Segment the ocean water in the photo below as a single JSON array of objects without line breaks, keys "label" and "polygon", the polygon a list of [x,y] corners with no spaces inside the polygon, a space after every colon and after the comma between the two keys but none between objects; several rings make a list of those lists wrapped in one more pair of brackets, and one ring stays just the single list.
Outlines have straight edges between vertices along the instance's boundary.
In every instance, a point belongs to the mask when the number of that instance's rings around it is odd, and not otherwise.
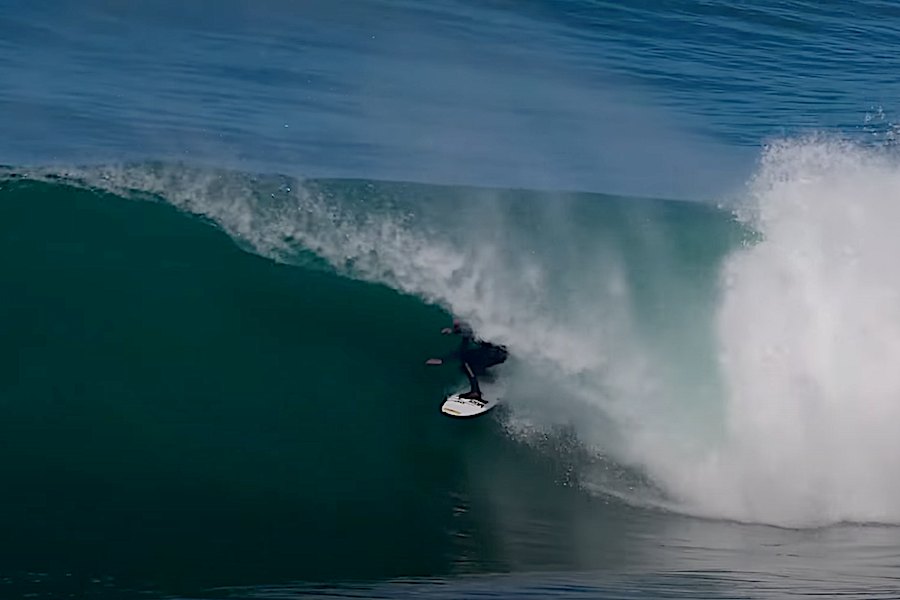
[{"label": "ocean water", "polygon": [[[886,1],[474,1],[146,2],[5,0],[0,21],[0,598],[671,598],[900,597],[900,275],[900,160],[896,153],[900,9]],[[460,422],[439,414],[441,398],[465,385],[456,369],[423,365],[455,344],[439,333],[454,315],[467,319],[481,336],[508,345],[512,355],[484,388],[503,402],[485,417]]]}]

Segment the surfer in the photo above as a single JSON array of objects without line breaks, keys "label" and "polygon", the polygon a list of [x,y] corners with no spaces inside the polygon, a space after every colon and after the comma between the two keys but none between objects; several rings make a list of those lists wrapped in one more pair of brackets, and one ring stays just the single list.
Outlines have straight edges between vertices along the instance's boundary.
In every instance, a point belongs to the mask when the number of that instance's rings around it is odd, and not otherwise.
[{"label": "surfer", "polygon": [[[447,335],[452,334],[461,335],[460,347],[449,356],[460,359],[460,368],[469,381],[470,391],[459,397],[482,400],[482,397],[477,377],[486,375],[488,368],[504,362],[509,357],[506,347],[481,340],[475,337],[470,326],[455,318],[452,327],[442,329],[441,333]],[[432,358],[425,362],[429,365],[440,365],[444,363],[444,358]]]}]

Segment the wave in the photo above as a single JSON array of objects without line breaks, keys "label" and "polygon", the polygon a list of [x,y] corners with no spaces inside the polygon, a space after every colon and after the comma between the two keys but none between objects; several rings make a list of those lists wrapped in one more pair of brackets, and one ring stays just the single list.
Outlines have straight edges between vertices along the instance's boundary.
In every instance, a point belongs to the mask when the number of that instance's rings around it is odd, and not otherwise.
[{"label": "wave", "polygon": [[829,139],[807,138],[778,142],[767,149],[745,195],[726,211],[695,203],[606,196],[346,180],[305,180],[158,164],[29,172],[29,178],[62,177],[64,181],[128,196],[154,197],[212,221],[248,249],[281,262],[326,269],[353,278],[382,284],[469,320],[482,336],[509,345],[514,356],[490,391],[507,399],[504,428],[512,438],[540,447],[549,431],[570,430],[588,453],[606,459],[579,461],[577,478],[583,488],[636,503],[711,517],[794,526],[814,526],[843,521],[900,522],[900,488],[892,479],[900,453],[890,428],[900,410],[894,364],[900,342],[896,309],[900,280],[891,273],[897,165],[881,152]]}]

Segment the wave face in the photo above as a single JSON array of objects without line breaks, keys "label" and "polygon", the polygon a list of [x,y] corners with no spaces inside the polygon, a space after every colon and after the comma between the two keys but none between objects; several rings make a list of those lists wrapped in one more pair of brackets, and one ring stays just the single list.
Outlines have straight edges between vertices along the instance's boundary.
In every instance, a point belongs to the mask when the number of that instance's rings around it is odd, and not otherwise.
[{"label": "wave face", "polygon": [[[479,496],[462,483],[461,473],[479,447],[460,445],[441,424],[435,403],[455,379],[452,373],[430,373],[421,368],[422,358],[441,344],[436,332],[448,319],[441,311],[382,287],[359,283],[315,270],[291,269],[241,250],[224,234],[160,202],[138,202],[57,182],[11,178],[0,183],[0,245],[0,324],[4,336],[0,376],[3,498],[0,502],[0,525],[14,542],[0,544],[6,596],[15,596],[9,581],[23,581],[18,592],[88,590],[100,597],[123,597],[106,589],[198,591],[225,581],[236,583],[440,573],[449,571],[448,556],[467,554],[476,566],[497,559],[488,551],[457,549],[453,531],[478,527],[469,516],[451,519],[455,506],[480,507]],[[399,551],[384,552],[383,539],[393,539]],[[479,449],[496,454],[489,439]]]},{"label": "wave face", "polygon": [[605,468],[584,467],[581,484],[603,494],[705,516],[795,526],[819,525],[843,521],[898,523],[895,507],[900,490],[890,480],[898,456],[889,428],[898,408],[892,365],[898,337],[892,312],[899,282],[890,274],[895,164],[886,154],[826,139],[800,139],[770,146],[736,212],[742,225],[725,213],[694,204],[597,196],[346,181],[302,181],[157,165],[68,171],[66,177],[123,194],[148,193],[214,221],[243,244],[264,255],[310,268],[320,259],[336,273],[383,284],[470,320],[483,337],[510,345],[515,356],[492,391],[508,399],[507,431],[526,441],[562,427],[572,427],[583,445],[633,471],[629,477],[609,476]]}]

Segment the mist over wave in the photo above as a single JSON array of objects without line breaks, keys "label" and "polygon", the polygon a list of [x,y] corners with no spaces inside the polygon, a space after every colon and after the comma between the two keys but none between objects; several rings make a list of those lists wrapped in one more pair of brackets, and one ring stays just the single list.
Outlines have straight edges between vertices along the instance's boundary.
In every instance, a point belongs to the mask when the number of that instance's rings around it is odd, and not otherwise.
[{"label": "mist over wave", "polygon": [[604,197],[394,184],[307,181],[258,177],[164,165],[67,171],[66,176],[115,191],[149,193],[217,223],[238,240],[265,255],[295,263],[310,252],[347,275],[381,283],[439,305],[472,322],[481,336],[510,345],[514,356],[490,391],[508,399],[507,431],[524,439],[560,427],[570,428],[585,447],[646,474],[650,482],[643,488],[604,469],[587,468],[580,478],[585,487],[640,503],[657,504],[698,515],[792,526],[811,526],[843,521],[900,522],[900,484],[892,477],[900,465],[900,445],[892,429],[900,413],[900,377],[895,365],[900,356],[900,275],[890,267],[896,253],[897,192],[900,174],[894,161],[877,151],[825,138],[780,141],[767,149],[737,211],[745,225],[740,228],[728,214],[699,205]]}]

